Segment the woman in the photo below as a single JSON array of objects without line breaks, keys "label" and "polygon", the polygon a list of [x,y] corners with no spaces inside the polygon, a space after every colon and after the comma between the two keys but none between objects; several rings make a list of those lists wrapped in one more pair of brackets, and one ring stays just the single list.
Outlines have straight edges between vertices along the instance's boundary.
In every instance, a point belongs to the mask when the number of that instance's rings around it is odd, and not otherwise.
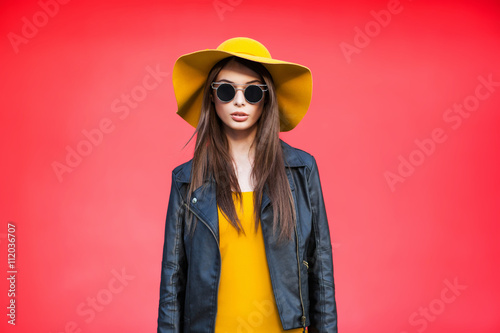
[{"label": "woman", "polygon": [[305,152],[291,147],[279,139],[279,132],[293,129],[306,113],[311,99],[312,83],[311,73],[306,67],[274,59],[263,45],[249,38],[233,38],[222,43],[217,49],[194,52],[180,57],[174,66],[173,81],[180,116],[196,128],[197,137],[193,160],[174,168],[166,222],[161,278],[158,332],[305,332],[307,326],[310,332],[337,333],[337,323],[331,242],[318,171],[314,157]]}]

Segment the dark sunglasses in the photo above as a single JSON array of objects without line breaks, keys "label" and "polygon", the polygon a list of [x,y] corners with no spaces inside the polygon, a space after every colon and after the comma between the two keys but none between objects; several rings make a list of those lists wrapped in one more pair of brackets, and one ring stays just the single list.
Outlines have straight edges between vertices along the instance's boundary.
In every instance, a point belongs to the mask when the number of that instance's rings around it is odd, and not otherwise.
[{"label": "dark sunglasses", "polygon": [[261,101],[264,95],[264,92],[268,90],[267,85],[263,84],[238,84],[238,86],[247,86],[244,88],[236,88],[233,83],[221,82],[212,82],[211,87],[216,90],[216,94],[219,100],[226,103],[231,101],[234,99],[237,90],[243,90],[245,99],[248,103],[255,104]]}]

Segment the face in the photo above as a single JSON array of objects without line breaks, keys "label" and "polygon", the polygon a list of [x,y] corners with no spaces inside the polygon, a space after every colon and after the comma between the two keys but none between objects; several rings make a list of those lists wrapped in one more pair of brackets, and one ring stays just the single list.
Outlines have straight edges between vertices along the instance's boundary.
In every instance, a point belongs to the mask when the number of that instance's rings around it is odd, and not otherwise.
[{"label": "face", "polygon": [[241,137],[244,136],[255,135],[257,128],[257,123],[262,113],[265,97],[265,92],[263,99],[254,104],[250,103],[245,99],[244,90],[247,84],[265,84],[257,73],[245,66],[234,61],[231,61],[225,65],[216,77],[215,82],[227,82],[232,84],[237,88],[235,98],[229,102],[223,102],[219,100],[216,94],[216,90],[212,88],[212,100],[214,103],[216,112],[218,116],[222,121],[226,135]]}]

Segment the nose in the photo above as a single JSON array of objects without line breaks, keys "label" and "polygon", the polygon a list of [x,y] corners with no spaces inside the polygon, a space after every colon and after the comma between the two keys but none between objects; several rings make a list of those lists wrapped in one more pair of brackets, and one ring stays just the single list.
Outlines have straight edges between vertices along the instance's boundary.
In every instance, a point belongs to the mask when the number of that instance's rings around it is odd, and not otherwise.
[{"label": "nose", "polygon": [[239,88],[237,89],[236,90],[236,94],[233,100],[234,104],[235,105],[240,106],[245,104],[244,89]]}]

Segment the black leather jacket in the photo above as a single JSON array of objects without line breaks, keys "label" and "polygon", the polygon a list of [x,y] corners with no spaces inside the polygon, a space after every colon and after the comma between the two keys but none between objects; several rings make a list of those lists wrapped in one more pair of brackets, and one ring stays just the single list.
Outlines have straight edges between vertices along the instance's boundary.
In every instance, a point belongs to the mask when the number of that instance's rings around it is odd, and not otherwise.
[{"label": "black leather jacket", "polygon": [[[273,212],[267,192],[263,193],[261,212],[261,225],[272,286],[281,322],[284,330],[308,326],[309,333],[337,333],[337,315],[334,284],[331,241],[318,170],[314,157],[303,151],[294,148],[282,142],[287,174],[294,199],[297,217],[294,239],[283,245],[278,245],[272,231]],[[218,213],[215,197],[215,184],[210,182],[194,191],[188,208],[185,200],[190,179],[191,161],[174,168],[172,175],[172,184],[167,213],[161,277],[158,324],[158,333],[177,332],[214,332],[217,310],[217,301],[221,264],[219,245]],[[190,209],[198,221],[194,234],[191,239],[184,220],[186,209]]]}]

